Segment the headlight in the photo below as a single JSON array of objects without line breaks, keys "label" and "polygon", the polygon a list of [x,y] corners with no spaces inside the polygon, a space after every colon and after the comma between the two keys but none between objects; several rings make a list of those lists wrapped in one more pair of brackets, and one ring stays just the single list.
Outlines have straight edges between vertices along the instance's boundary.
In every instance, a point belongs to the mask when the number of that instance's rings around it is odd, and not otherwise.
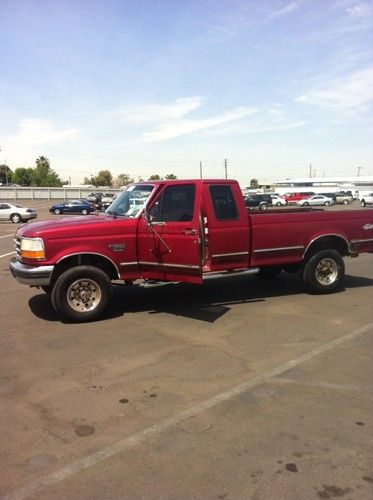
[{"label": "headlight", "polygon": [[20,245],[20,256],[24,258],[31,259],[45,259],[45,252],[44,243],[42,238],[22,238]]}]

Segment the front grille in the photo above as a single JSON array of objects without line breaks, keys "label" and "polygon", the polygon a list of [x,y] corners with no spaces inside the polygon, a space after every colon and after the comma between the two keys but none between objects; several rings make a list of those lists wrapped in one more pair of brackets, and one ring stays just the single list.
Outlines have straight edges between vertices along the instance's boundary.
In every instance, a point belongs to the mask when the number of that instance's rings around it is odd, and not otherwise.
[{"label": "front grille", "polygon": [[17,257],[18,258],[20,258],[20,252],[21,242],[21,238],[18,236],[17,235],[14,239],[14,246]]}]

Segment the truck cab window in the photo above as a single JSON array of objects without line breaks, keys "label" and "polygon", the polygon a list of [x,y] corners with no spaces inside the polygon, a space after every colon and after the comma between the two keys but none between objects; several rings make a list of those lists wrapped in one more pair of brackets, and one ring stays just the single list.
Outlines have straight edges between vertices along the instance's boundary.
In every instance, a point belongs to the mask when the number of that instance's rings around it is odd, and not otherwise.
[{"label": "truck cab window", "polygon": [[182,185],[168,186],[160,195],[150,210],[149,213],[153,221],[174,222],[185,222],[193,220],[195,197],[195,185],[191,184],[192,185]]},{"label": "truck cab window", "polygon": [[217,220],[233,220],[237,219],[238,215],[237,209],[232,190],[230,185],[213,185],[209,188],[215,214]]}]

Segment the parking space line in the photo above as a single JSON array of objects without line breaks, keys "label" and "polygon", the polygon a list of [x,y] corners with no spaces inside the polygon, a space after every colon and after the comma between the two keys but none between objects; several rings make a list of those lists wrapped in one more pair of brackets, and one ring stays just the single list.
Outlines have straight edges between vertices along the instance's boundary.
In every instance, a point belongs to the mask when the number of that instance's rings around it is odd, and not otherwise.
[{"label": "parking space line", "polygon": [[0,239],[3,238],[10,237],[15,235],[15,233],[9,233],[9,234],[1,236],[0,235]]},{"label": "parking space line", "polygon": [[12,251],[14,252],[5,253],[7,254],[0,255],[0,258],[8,256],[13,254],[16,252]]},{"label": "parking space line", "polygon": [[140,431],[116,443],[84,457],[44,477],[31,482],[18,490],[4,496],[1,500],[22,500],[49,486],[56,484],[73,475],[142,443],[151,437],[161,433],[179,424],[184,421],[203,413],[231,399],[256,386],[267,382],[275,377],[324,353],[373,329],[373,323],[368,323],[360,328],[326,343],[300,356],[246,381],[225,392],[219,394],[173,416]]}]

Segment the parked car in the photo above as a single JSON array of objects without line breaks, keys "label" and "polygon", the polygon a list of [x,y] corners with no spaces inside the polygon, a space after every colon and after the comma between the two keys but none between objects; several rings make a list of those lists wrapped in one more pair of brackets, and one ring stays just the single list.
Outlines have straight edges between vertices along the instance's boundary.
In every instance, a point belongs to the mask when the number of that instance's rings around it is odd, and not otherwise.
[{"label": "parked car", "polygon": [[353,199],[353,198],[352,194],[348,194],[344,192],[339,192],[335,193],[335,202],[339,204],[344,204],[346,205],[352,203]]},{"label": "parked car", "polygon": [[270,195],[271,197],[272,205],[279,206],[283,206],[287,205],[287,204],[286,200],[282,197],[277,195]]},{"label": "parked car", "polygon": [[314,195],[309,198],[301,200],[300,200],[296,203],[301,206],[314,206],[321,205],[328,206],[334,204],[334,200],[330,197],[329,197],[322,195]]},{"label": "parked car", "polygon": [[296,203],[301,200],[308,198],[315,194],[314,192],[296,192],[294,193],[288,193],[284,195],[284,198],[288,204],[295,203]]},{"label": "parked car", "polygon": [[367,205],[372,205],[373,203],[373,192],[370,193],[361,197],[360,200],[362,206],[364,207]]},{"label": "parked car", "polygon": [[68,200],[64,202],[53,205],[48,211],[57,215],[65,213],[79,213],[83,215],[89,214],[95,211],[96,207],[92,204],[85,200],[81,199],[75,200]]},{"label": "parked car", "polygon": [[116,197],[116,195],[112,193],[103,193],[102,196],[101,201],[101,205],[100,209],[103,211],[107,209],[109,207]]},{"label": "parked car", "polygon": [[22,207],[21,206],[8,203],[0,203],[0,220],[9,220],[14,223],[18,223],[33,219],[37,217],[37,213],[34,209]]},{"label": "parked car", "polygon": [[92,203],[97,206],[100,205],[102,196],[102,193],[100,192],[91,192],[86,198],[86,200],[90,203]]},{"label": "parked car", "polygon": [[258,208],[261,210],[267,210],[269,206],[273,205],[272,204],[272,200],[270,195],[260,194],[252,194],[245,197],[244,198],[245,202],[245,206],[249,208]]}]

